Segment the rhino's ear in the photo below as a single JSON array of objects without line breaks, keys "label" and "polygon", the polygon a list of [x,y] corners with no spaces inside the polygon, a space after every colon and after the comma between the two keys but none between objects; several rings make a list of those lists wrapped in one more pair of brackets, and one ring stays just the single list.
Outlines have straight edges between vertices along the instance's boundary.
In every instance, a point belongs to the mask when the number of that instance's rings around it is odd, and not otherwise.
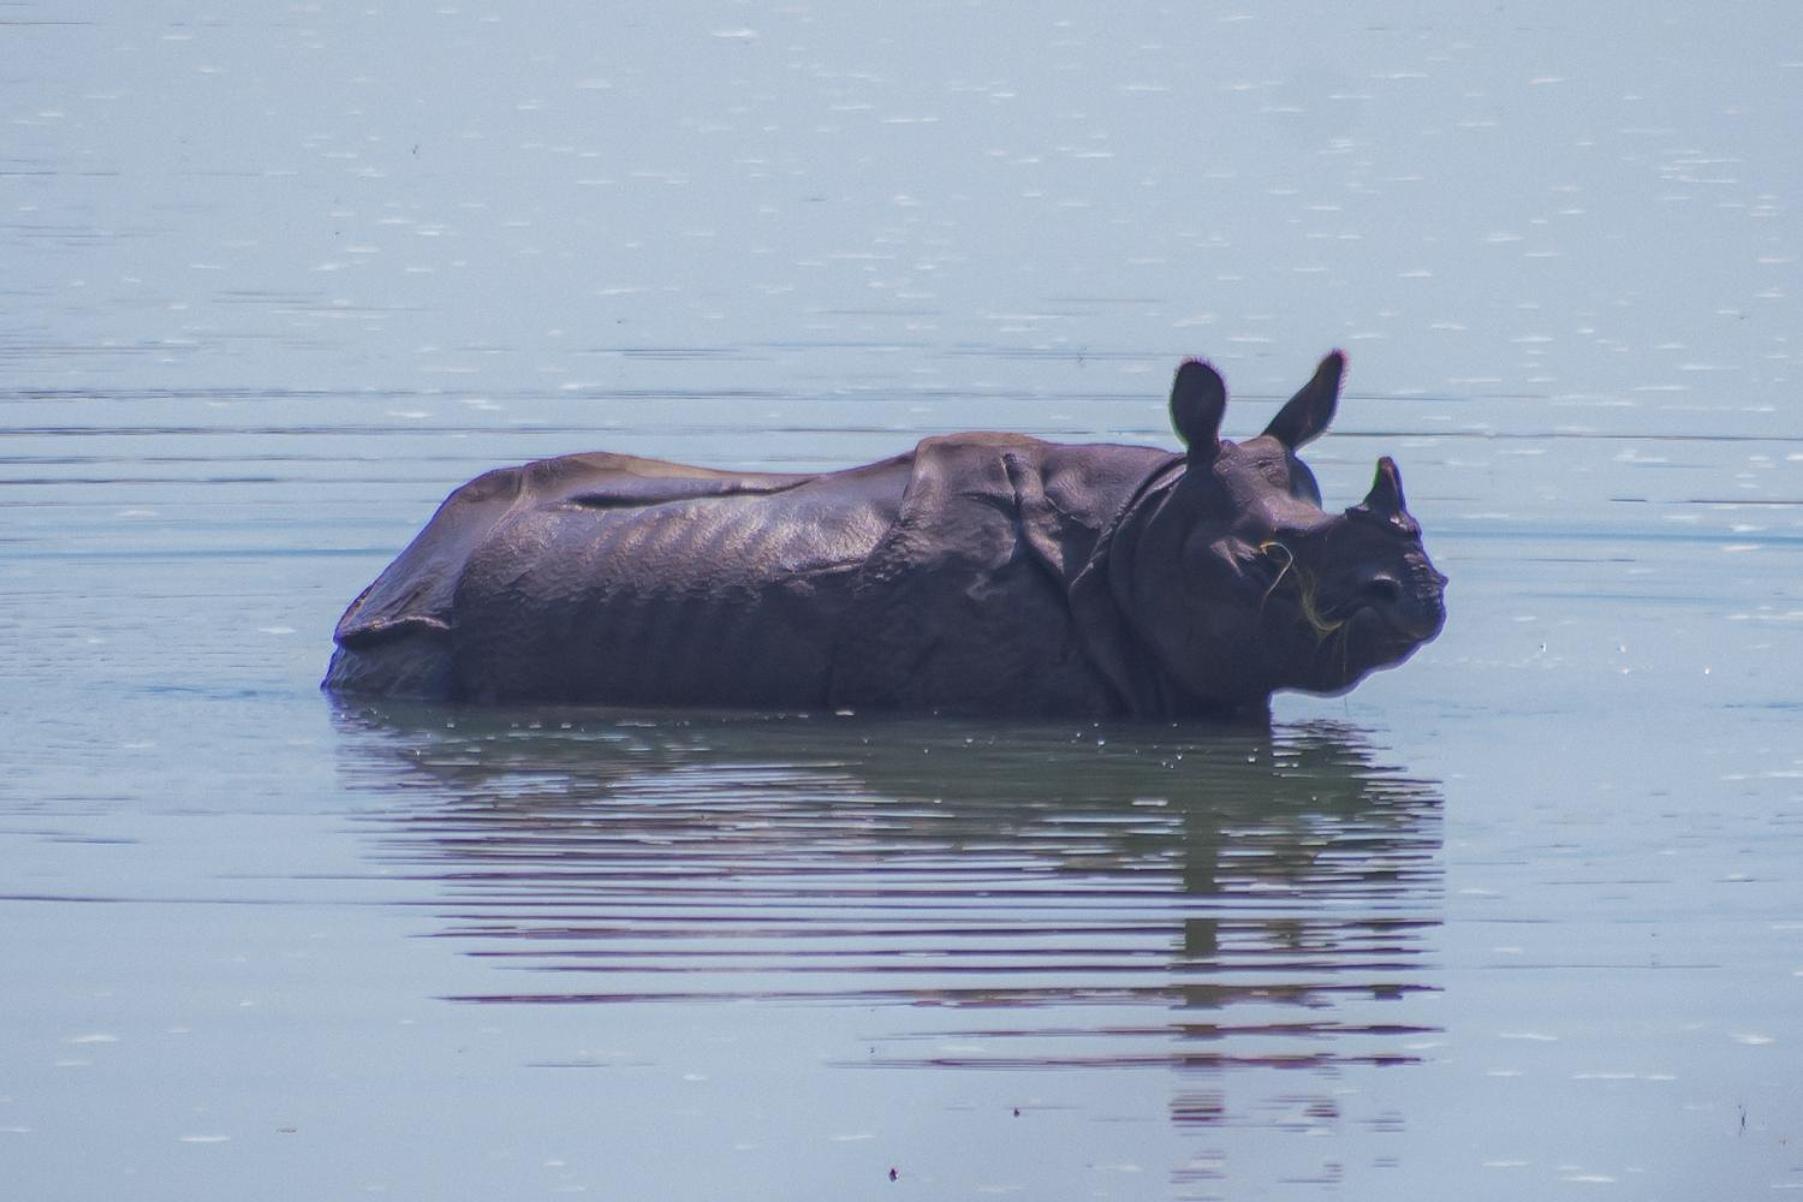
[{"label": "rhino's ear", "polygon": [[1212,456],[1219,449],[1219,434],[1226,403],[1226,388],[1221,376],[1207,362],[1191,359],[1184,362],[1177,371],[1170,399],[1171,420],[1176,432],[1186,445],[1192,458]]},{"label": "rhino's ear", "polygon": [[1345,364],[1344,353],[1336,349],[1323,359],[1312,379],[1287,402],[1267,427],[1264,434],[1275,438],[1292,451],[1319,436],[1327,427],[1334,415]]}]

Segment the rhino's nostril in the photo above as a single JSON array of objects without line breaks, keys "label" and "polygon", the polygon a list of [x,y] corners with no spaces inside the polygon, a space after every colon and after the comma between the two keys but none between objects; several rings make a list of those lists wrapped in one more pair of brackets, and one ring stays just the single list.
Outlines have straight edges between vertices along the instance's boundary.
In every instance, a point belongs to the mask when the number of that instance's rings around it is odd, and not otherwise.
[{"label": "rhino's nostril", "polygon": [[1397,604],[1402,598],[1402,588],[1399,581],[1387,575],[1381,575],[1370,578],[1362,585],[1361,592],[1367,603],[1388,606]]}]

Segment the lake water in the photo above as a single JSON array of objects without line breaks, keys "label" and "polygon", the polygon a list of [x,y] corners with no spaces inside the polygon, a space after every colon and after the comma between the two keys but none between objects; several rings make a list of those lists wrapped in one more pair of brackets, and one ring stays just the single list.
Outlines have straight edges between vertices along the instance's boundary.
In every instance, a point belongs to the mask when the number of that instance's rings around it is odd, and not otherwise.
[{"label": "lake water", "polygon": [[[0,1182],[18,1199],[395,1198],[1754,1198],[1803,1185],[1803,328],[1802,10],[1791,4],[1604,6],[1083,6],[718,4],[228,8],[25,1],[0,8],[0,964]],[[1269,736],[1198,728],[338,705],[316,692],[335,618],[458,483],[488,466],[590,448],[765,469],[849,465],[961,427],[1171,445],[1162,399],[1181,355],[1210,355],[1236,390],[1227,433],[1251,434],[1335,344],[1353,365],[1336,429],[1308,452],[1332,505],[1359,498],[1378,454],[1396,455],[1450,595],[1447,631],[1410,663],[1337,700],[1280,697]]]}]

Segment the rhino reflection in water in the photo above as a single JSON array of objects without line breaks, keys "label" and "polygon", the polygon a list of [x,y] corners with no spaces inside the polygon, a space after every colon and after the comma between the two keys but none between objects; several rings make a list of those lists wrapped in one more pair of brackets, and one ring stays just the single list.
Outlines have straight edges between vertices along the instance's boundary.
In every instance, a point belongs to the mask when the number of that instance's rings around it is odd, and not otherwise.
[{"label": "rhino reflection in water", "polygon": [[[775,999],[949,1006],[944,1036],[980,1035],[989,1049],[969,1063],[1070,1064],[1074,1042],[1098,1065],[1154,1062],[1195,1069],[1403,1063],[1433,1015],[1411,1000],[1438,988],[1428,950],[1442,907],[1440,789],[1385,764],[1360,731],[1327,723],[1269,731],[1069,727],[948,720],[699,718],[546,708],[482,712],[387,702],[340,706],[337,717],[347,785],[378,800],[380,858],[440,890],[449,938],[505,973],[456,999],[472,1003],[606,1004]],[[883,1063],[927,1054],[908,1040],[884,1040]],[[935,1064],[955,1064],[930,1040]]]},{"label": "rhino reflection in water", "polygon": [[858,468],[823,474],[730,473],[614,454],[572,455],[489,472],[454,492],[418,537],[342,616],[325,687],[340,692],[483,702],[555,702],[780,709],[859,708],[979,714],[1156,718],[1264,716],[1275,690],[1340,693],[1374,670],[1399,663],[1442,628],[1444,578],[1429,563],[1393,462],[1381,459],[1368,497],[1342,514],[1322,511],[1317,483],[1295,452],[1324,431],[1336,406],[1344,359],[1335,351],[1258,437],[1237,444],[1219,437],[1227,391],[1213,367],[1190,360],[1177,371],[1169,408],[1187,453],[1120,445],[1063,445],[1012,434],[973,433],[925,439],[911,452]]}]

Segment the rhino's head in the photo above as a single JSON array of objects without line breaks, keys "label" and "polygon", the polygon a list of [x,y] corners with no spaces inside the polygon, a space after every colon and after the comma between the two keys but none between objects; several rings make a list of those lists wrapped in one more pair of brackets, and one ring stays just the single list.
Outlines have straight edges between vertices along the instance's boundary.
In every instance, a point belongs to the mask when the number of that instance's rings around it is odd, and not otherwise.
[{"label": "rhino's head", "polygon": [[1189,449],[1181,471],[1144,499],[1142,516],[1113,575],[1117,602],[1161,670],[1195,706],[1233,710],[1259,706],[1282,688],[1332,694],[1346,691],[1371,671],[1400,663],[1443,628],[1445,579],[1428,560],[1417,523],[1406,510],[1399,472],[1390,458],[1379,460],[1374,485],[1362,502],[1336,514],[1323,510],[1317,481],[1295,452],[1326,429],[1336,406],[1345,357],[1334,351],[1258,437],[1237,444],[1219,436],[1227,398],[1222,377],[1208,364],[1189,360],[1178,370],[1171,398],[1172,421]]}]

